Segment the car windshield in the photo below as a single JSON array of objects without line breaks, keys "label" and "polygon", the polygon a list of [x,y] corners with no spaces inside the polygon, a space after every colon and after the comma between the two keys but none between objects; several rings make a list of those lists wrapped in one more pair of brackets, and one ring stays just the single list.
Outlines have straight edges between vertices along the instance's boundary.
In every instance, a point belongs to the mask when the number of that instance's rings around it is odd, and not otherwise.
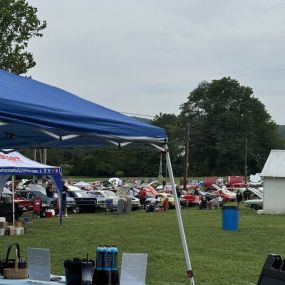
[{"label": "car windshield", "polygon": [[40,191],[42,194],[46,195],[46,190],[42,185],[36,184],[29,184],[28,187],[33,191]]},{"label": "car windshield", "polygon": [[88,195],[92,195],[98,197],[104,197],[100,192],[94,191],[88,191],[88,193],[87,191]]}]

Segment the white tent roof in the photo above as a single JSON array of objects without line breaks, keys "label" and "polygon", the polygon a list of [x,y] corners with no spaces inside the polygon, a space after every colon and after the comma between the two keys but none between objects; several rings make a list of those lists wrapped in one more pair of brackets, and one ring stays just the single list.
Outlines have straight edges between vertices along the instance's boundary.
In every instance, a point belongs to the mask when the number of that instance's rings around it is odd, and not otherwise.
[{"label": "white tent roof", "polygon": [[0,168],[23,168],[21,167],[28,168],[58,168],[58,167],[46,165],[40,163],[32,160],[24,156],[18,152],[16,151],[9,152],[3,151],[4,152],[0,152]]},{"label": "white tent roof", "polygon": [[271,150],[271,151],[264,166],[262,171],[261,174],[262,177],[285,177],[285,150]]}]

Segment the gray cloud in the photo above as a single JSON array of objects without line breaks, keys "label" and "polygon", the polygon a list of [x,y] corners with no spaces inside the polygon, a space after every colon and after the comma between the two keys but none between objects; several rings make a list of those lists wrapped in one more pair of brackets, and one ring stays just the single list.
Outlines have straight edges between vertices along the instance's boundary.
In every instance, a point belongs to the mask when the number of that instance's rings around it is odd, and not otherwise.
[{"label": "gray cloud", "polygon": [[277,123],[285,124],[282,108],[285,88],[283,84],[285,61],[283,54],[285,46],[285,22],[284,18],[285,2],[281,0],[256,0],[246,1],[220,0],[216,1],[208,0],[155,0],[136,1],[132,0],[111,1],[95,0],[60,0],[28,0],[32,5],[38,8],[39,18],[47,20],[49,26],[44,32],[44,38],[32,40],[30,48],[38,65],[29,73],[36,79],[65,89],[87,99],[119,111],[154,115],[160,112],[178,113],[180,104],[186,102],[188,94],[203,80],[209,81],[225,76],[230,76],[236,79],[242,84],[253,88],[255,97],[259,98]]}]

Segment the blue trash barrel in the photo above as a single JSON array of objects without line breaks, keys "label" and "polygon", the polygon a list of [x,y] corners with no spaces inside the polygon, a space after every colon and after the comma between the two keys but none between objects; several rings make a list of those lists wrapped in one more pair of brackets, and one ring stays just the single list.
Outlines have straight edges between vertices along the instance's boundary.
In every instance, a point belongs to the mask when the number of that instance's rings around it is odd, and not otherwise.
[{"label": "blue trash barrel", "polygon": [[222,209],[222,226],[223,230],[235,231],[239,229],[239,216],[238,207],[232,206],[223,206]]}]

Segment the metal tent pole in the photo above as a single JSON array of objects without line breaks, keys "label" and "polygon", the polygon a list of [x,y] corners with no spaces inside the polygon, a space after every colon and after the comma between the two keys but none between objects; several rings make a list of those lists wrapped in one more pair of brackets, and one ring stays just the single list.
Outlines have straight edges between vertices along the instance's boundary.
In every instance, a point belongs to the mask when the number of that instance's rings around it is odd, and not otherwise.
[{"label": "metal tent pole", "polygon": [[14,227],[15,223],[15,196],[14,198],[15,192],[15,177],[16,176],[12,175],[12,208],[13,224]]},{"label": "metal tent pole", "polygon": [[171,164],[170,157],[167,145],[165,147],[166,160],[168,169],[169,176],[173,191],[173,193],[175,200],[175,206],[180,234],[180,236],[183,248],[185,258],[186,262],[187,274],[190,280],[190,284],[195,285],[194,277],[193,276],[193,272],[190,259],[187,243],[185,234],[184,229],[184,227],[181,214],[180,203],[177,195],[174,177]]}]

